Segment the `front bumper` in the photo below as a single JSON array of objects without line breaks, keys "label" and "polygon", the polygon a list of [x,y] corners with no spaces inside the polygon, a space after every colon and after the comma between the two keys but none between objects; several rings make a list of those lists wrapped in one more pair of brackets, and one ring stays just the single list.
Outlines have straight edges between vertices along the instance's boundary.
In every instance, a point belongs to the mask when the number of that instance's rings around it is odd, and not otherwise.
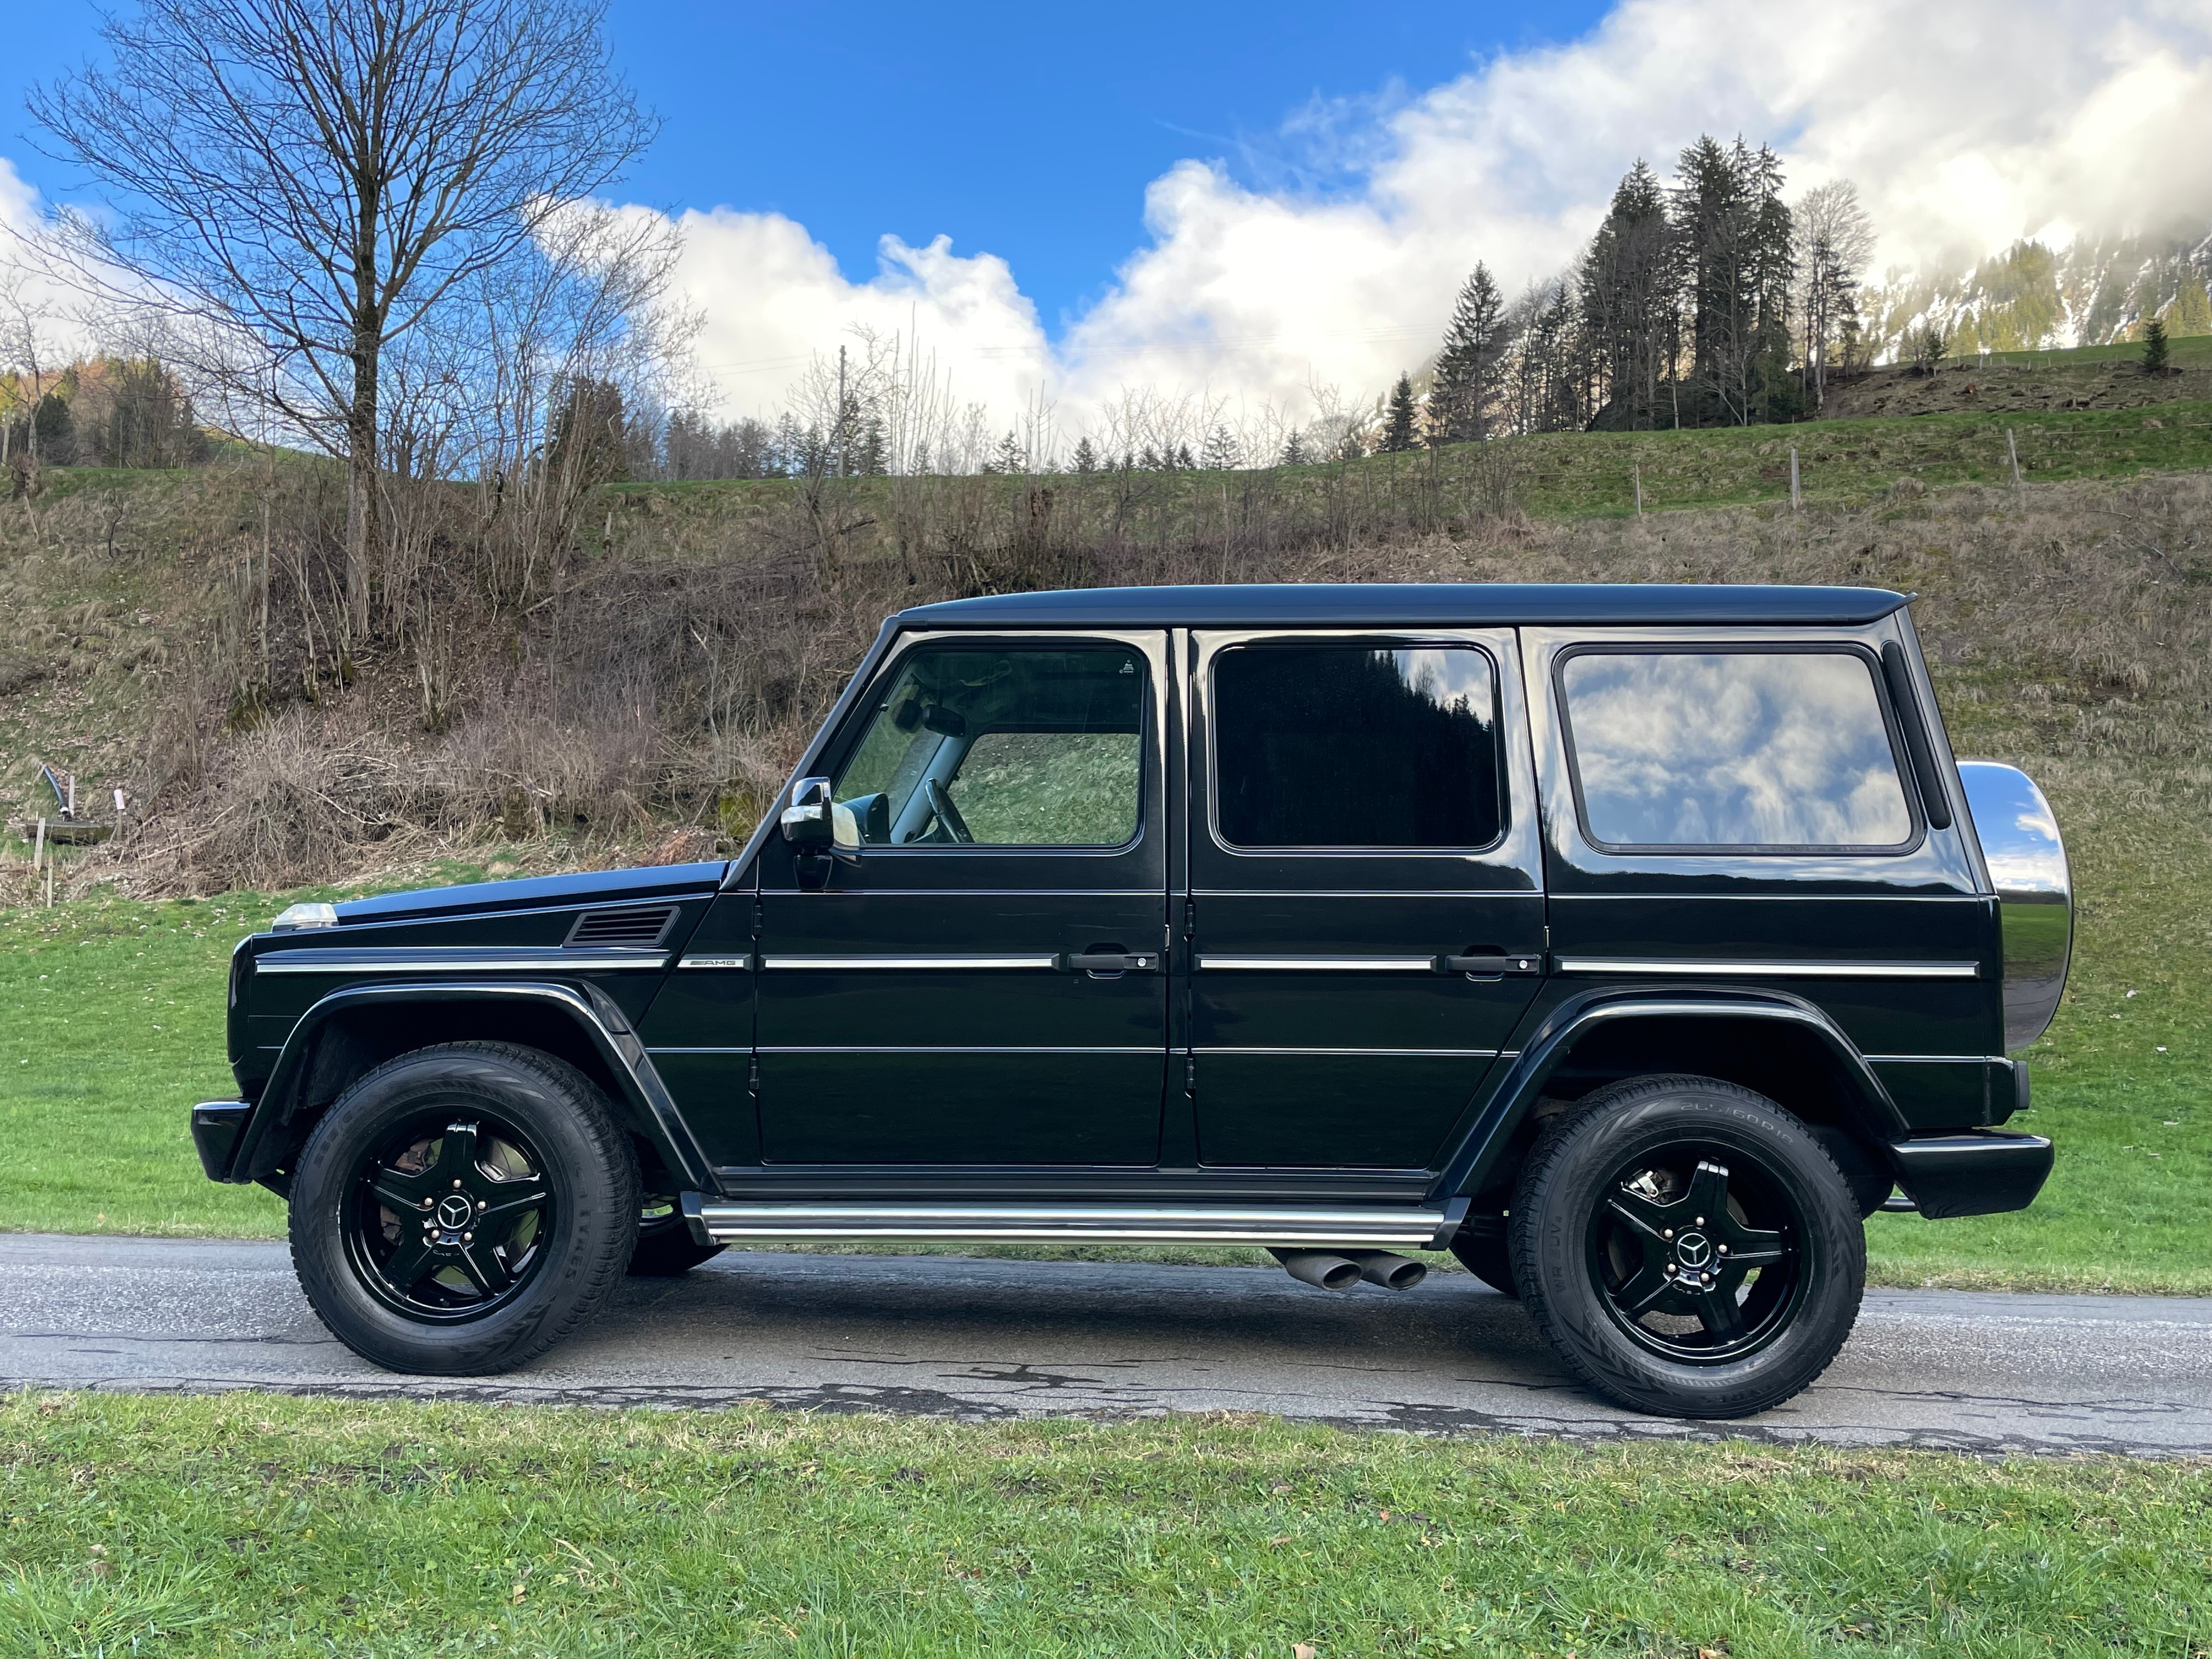
[{"label": "front bumper", "polygon": [[1899,1180],[1923,1217],[1949,1218],[2025,1209],[2035,1198],[2053,1167],[2053,1143],[2041,1136],[1985,1131],[1917,1137],[1891,1143],[1888,1148]]},{"label": "front bumper", "polygon": [[211,1181],[228,1181],[240,1134],[252,1109],[250,1103],[239,1100],[203,1102],[191,1108],[191,1131],[205,1174]]}]

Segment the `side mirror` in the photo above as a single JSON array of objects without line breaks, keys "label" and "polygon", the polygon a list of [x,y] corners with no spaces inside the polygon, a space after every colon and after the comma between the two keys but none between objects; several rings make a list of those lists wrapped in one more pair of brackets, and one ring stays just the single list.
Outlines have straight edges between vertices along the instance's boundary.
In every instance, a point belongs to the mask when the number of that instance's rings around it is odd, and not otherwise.
[{"label": "side mirror", "polygon": [[835,834],[830,781],[824,776],[800,778],[792,787],[791,803],[781,812],[779,823],[784,838],[794,850],[802,854],[827,852],[834,846]]}]

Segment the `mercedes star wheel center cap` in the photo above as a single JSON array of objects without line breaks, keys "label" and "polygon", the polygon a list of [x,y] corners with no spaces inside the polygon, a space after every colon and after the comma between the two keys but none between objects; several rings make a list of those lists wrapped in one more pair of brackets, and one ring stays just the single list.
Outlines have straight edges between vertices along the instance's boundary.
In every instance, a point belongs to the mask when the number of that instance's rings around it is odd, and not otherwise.
[{"label": "mercedes star wheel center cap", "polygon": [[459,1193],[451,1193],[443,1197],[437,1206],[436,1214],[440,1225],[447,1231],[458,1231],[468,1224],[473,1215],[473,1206],[470,1200]]},{"label": "mercedes star wheel center cap", "polygon": [[1682,1234],[1675,1243],[1675,1255],[1683,1269],[1693,1272],[1705,1268],[1712,1258],[1712,1247],[1708,1237],[1701,1233],[1692,1231]]}]

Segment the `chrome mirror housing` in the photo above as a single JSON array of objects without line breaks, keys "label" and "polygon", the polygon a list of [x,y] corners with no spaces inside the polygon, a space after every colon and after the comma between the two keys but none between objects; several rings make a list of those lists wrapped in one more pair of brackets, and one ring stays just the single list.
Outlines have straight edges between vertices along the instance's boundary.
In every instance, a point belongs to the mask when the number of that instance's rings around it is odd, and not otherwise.
[{"label": "chrome mirror housing", "polygon": [[804,853],[826,852],[832,847],[835,836],[830,779],[815,776],[799,779],[792,787],[790,803],[781,814],[780,825],[784,839],[797,851]]},{"label": "chrome mirror housing", "polygon": [[2069,868],[2055,815],[2037,784],[2016,767],[1997,763],[1967,760],[1958,764],[1974,830],[1999,901],[2003,960],[2004,1046],[2008,1051],[2027,1048],[2041,1036],[2057,1011],[2070,961],[2073,914]]}]

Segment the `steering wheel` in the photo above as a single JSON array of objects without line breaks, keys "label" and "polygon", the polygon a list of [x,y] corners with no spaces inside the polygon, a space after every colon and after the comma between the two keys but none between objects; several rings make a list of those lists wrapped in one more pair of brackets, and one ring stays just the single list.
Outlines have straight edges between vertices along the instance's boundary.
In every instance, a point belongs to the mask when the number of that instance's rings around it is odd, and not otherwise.
[{"label": "steering wheel", "polygon": [[973,844],[975,838],[949,793],[937,779],[931,778],[925,782],[926,797],[931,809],[953,842],[960,844]]}]

